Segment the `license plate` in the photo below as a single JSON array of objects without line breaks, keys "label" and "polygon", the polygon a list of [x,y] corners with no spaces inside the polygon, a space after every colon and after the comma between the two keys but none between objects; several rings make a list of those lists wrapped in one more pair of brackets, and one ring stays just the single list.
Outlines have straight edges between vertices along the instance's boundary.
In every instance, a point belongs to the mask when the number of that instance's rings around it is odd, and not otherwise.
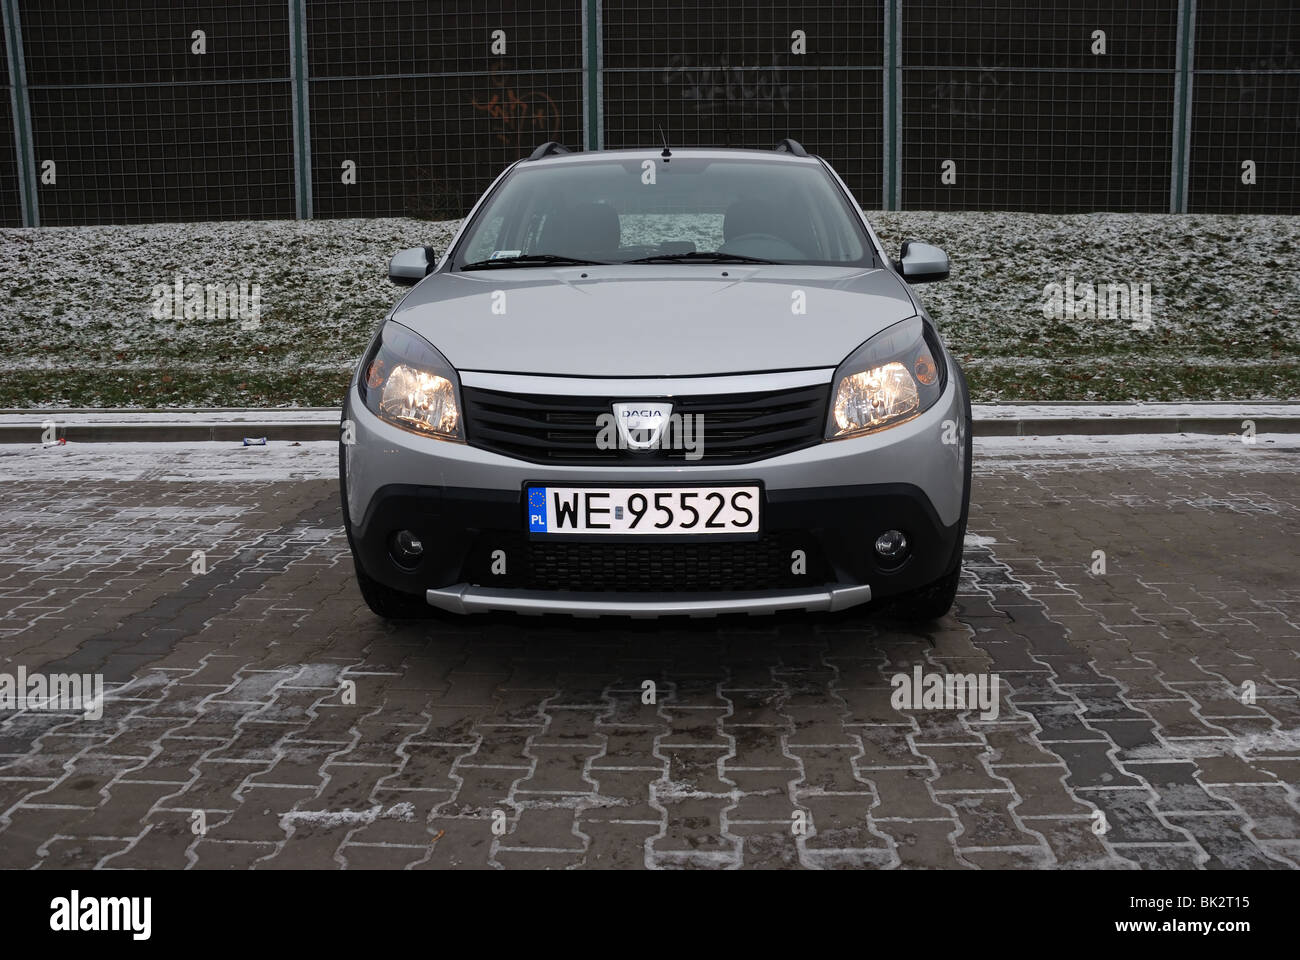
[{"label": "license plate", "polygon": [[538,534],[709,535],[755,533],[760,530],[760,488],[755,486],[695,487],[555,487],[529,486],[527,490],[529,532]]}]

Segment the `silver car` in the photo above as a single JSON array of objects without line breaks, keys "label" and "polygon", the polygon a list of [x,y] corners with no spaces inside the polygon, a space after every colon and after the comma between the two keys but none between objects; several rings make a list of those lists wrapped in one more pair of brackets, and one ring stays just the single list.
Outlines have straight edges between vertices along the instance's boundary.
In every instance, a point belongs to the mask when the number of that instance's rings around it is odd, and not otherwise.
[{"label": "silver car", "polygon": [[345,522],[363,597],[380,617],[403,618],[495,611],[642,616],[880,609],[915,620],[941,617],[957,591],[971,482],[970,403],[964,375],[909,285],[949,275],[943,250],[910,240],[892,262],[844,183],[826,162],[786,139],[773,151],[671,148],[572,153],[551,142],[505,170],[480,199],[441,258],[427,247],[402,251],[390,263],[390,279],[413,287],[381,323],[352,380],[344,407],[339,467]]}]

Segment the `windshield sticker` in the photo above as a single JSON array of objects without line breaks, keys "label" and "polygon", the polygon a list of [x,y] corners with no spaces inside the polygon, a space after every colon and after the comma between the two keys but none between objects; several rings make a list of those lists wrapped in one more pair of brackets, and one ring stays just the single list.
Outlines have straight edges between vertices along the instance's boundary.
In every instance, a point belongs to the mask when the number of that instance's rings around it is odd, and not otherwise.
[{"label": "windshield sticker", "polygon": [[493,252],[489,258],[491,260],[517,257],[522,255],[522,250],[498,250]]}]

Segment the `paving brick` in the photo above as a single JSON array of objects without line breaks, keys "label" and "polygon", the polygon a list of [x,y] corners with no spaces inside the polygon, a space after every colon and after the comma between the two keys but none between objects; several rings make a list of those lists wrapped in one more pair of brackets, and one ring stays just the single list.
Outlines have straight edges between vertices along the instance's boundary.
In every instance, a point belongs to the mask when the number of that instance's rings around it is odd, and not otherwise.
[{"label": "paving brick", "polygon": [[[1300,867],[1300,765],[1292,732],[1300,720],[1300,598],[1294,474],[1265,459],[1173,451],[1140,460],[1101,457],[1086,471],[1046,455],[977,456],[971,532],[955,616],[920,629],[879,619],[783,618],[743,622],[575,623],[487,618],[455,623],[382,624],[366,610],[354,583],[333,480],[6,482],[14,508],[0,524],[0,655],[37,669],[102,669],[117,688],[96,725],[65,714],[0,716],[0,867],[416,869],[587,868],[1294,868]],[[895,710],[890,678],[919,666],[925,673],[1000,673],[999,718],[987,722],[972,710]],[[100,551],[58,571],[42,567],[50,531],[75,527]],[[1094,544],[1109,544],[1110,573],[1092,577],[1086,560]],[[206,544],[209,573],[190,574],[187,543]],[[809,813],[814,831],[802,838],[790,830],[795,809]],[[642,703],[641,681],[657,683],[658,703]],[[206,811],[207,835],[192,833],[192,811]],[[341,680],[355,682],[357,704],[343,704]],[[493,811],[505,814],[508,833],[492,833]],[[1253,705],[1238,696],[1246,680],[1257,686]],[[1271,523],[1240,527],[1266,507]]]}]

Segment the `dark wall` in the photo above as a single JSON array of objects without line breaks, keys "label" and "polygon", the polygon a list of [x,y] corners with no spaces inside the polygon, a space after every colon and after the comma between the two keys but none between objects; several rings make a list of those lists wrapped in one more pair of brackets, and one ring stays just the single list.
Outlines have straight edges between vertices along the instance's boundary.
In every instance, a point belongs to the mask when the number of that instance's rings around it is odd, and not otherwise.
[{"label": "dark wall", "polygon": [[[1018,0],[973,4],[935,0],[907,0],[903,22],[904,54],[903,206],[910,208],[1057,211],[1118,210],[1156,212],[1169,209],[1178,3],[1167,0],[1109,0],[1045,5]],[[944,161],[955,162],[956,183],[943,184],[940,174]],[[1105,54],[1092,53],[1094,30],[1104,33]]]},{"label": "dark wall", "polygon": [[22,225],[14,124],[11,103],[11,89],[7,83],[0,86],[0,227],[13,227]]},{"label": "dark wall", "polygon": [[[454,218],[463,214],[501,169],[549,138],[582,146],[582,9],[579,2],[492,2],[454,0],[438,3],[311,2],[307,6],[314,213],[317,217],[407,215]],[[489,43],[493,30],[505,31],[506,54],[494,56]],[[356,184],[343,184],[341,166],[346,159],[357,163]]]},{"label": "dark wall", "polygon": [[[782,138],[792,137],[829,160],[859,197],[869,204],[879,196],[882,171],[882,77],[883,9],[881,4],[721,2],[702,4],[632,0],[607,0],[601,5],[604,31],[603,80],[605,147],[616,148],[660,143],[660,129],[672,145],[771,148]],[[806,37],[806,53],[791,52],[793,31],[802,30]]]},{"label": "dark wall", "polygon": [[[1191,209],[1209,212],[1300,213],[1300,7],[1295,0],[1269,0],[1243,3],[1239,0],[1197,0],[1189,202]],[[1256,165],[1256,184],[1242,184],[1242,162],[1251,159]]]},{"label": "dark wall", "polygon": [[[38,185],[41,223],[54,224],[291,217],[294,213],[287,3],[264,0],[227,0],[203,3],[144,0],[99,3],[92,0],[20,0],[19,6],[37,174],[43,161],[54,160],[55,183]],[[191,33],[198,28],[207,34],[207,53],[191,54]]]},{"label": "dark wall", "polygon": [[[35,186],[42,224],[294,217],[297,171],[309,169],[312,212],[317,217],[460,216],[502,168],[548,138],[585,147],[583,21],[598,8],[602,27],[600,100],[605,147],[671,144],[768,148],[790,135],[833,162],[866,207],[882,206],[882,185],[897,171],[903,208],[969,209],[1167,211],[1183,166],[1175,104],[1180,90],[1191,88],[1185,194],[1189,211],[1300,213],[1300,8],[1290,0],[1197,0],[1187,76],[1179,76],[1180,15],[1193,6],[1185,0],[879,0],[875,2],[612,0],[304,0],[310,163],[295,156],[291,0],[2,0],[19,12],[36,178],[45,159],[55,161],[56,181]],[[21,223],[15,126],[7,71],[0,106],[0,225]],[[897,89],[897,128],[887,131],[886,93]],[[206,31],[207,53],[191,53],[193,30]],[[491,51],[491,32],[506,30],[506,54]],[[1090,50],[1095,29],[1106,33],[1105,55]],[[806,34],[806,54],[790,50],[795,30]],[[1241,182],[1244,161],[1254,163],[1255,184]],[[896,14],[897,41],[886,31],[888,9]],[[343,182],[344,164],[355,165],[355,183]]]}]

